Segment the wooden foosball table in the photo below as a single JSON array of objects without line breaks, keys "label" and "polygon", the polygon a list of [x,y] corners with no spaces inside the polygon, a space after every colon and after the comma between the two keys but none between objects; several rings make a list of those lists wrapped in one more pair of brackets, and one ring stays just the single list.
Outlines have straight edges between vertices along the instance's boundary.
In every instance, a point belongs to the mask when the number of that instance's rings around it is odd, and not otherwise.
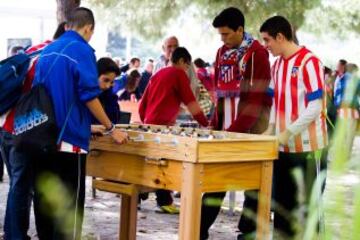
[{"label": "wooden foosball table", "polygon": [[233,133],[200,129],[146,125],[118,125],[117,127],[123,129],[128,132],[130,139],[127,144],[121,145],[114,143],[110,136],[99,137],[91,142],[90,147],[91,151],[87,161],[87,174],[96,178],[93,182],[94,187],[101,190],[122,194],[119,240],[131,240],[136,239],[137,206],[138,194],[149,189],[167,189],[181,192],[179,231],[179,240],[199,240],[202,197],[203,192],[214,192],[259,189],[259,203],[257,217],[257,239],[269,239],[270,211],[272,176],[273,160],[277,159],[278,149],[278,144],[275,137],[259,135]]}]

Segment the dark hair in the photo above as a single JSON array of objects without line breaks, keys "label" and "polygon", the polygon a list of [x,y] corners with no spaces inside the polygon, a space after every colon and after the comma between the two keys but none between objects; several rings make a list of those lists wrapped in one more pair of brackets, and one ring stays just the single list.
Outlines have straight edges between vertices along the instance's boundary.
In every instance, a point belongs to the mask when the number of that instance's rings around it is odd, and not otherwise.
[{"label": "dark hair", "polygon": [[207,65],[203,59],[199,58],[198,58],[194,60],[194,63],[197,68],[205,68]]},{"label": "dark hair", "polygon": [[66,29],[65,28],[66,24],[67,24],[65,20],[64,22],[60,23],[57,28],[53,36],[54,41],[55,40],[59,38],[64,32],[65,34]]},{"label": "dark hair", "polygon": [[130,59],[130,63],[133,64],[137,61],[141,62],[139,61],[141,60],[137,57],[134,57]]},{"label": "dark hair", "polygon": [[288,20],[284,17],[280,16],[275,16],[268,19],[264,22],[260,28],[260,32],[267,32],[271,37],[276,38],[276,36],[280,33],[289,41],[293,41],[294,39],[293,34],[292,27]]},{"label": "dark hair", "polygon": [[223,27],[228,27],[235,31],[240,27],[240,26],[244,28],[245,24],[245,19],[243,14],[238,8],[232,7],[230,7],[225,9],[217,15],[213,21],[212,25],[216,28]]},{"label": "dark hair", "polygon": [[329,76],[332,72],[332,69],[326,66],[324,66],[324,74],[329,74]]},{"label": "dark hair", "polygon": [[342,65],[344,67],[344,71],[347,72],[348,70],[348,65],[347,67],[348,62],[344,59],[340,59],[339,61],[340,65]]},{"label": "dark hair", "polygon": [[98,75],[100,76],[100,75],[112,72],[115,73],[116,76],[119,76],[120,74],[120,69],[116,63],[110,58],[106,57],[102,58],[100,58],[97,62]]},{"label": "dark hair", "polygon": [[67,24],[69,28],[74,29],[79,29],[87,25],[91,24],[93,29],[95,26],[95,21],[94,16],[91,10],[87,8],[82,7],[78,7],[71,12],[67,20]]},{"label": "dark hair", "polygon": [[340,59],[339,62],[341,65],[346,66],[348,62],[346,60],[342,59]]},{"label": "dark hair", "polygon": [[171,62],[176,64],[177,63],[178,63],[180,59],[184,59],[182,60],[186,63],[191,63],[191,56],[189,52],[188,52],[186,48],[182,47],[177,47],[173,52],[171,55]]},{"label": "dark hair", "polygon": [[131,78],[137,78],[141,77],[141,75],[139,71],[135,68],[128,70],[127,75]]},{"label": "dark hair", "polygon": [[137,69],[133,68],[134,69],[130,69],[127,73],[127,78],[126,91],[127,89],[130,93],[131,92],[135,91],[138,86],[140,78],[141,78],[141,74],[140,73]]}]

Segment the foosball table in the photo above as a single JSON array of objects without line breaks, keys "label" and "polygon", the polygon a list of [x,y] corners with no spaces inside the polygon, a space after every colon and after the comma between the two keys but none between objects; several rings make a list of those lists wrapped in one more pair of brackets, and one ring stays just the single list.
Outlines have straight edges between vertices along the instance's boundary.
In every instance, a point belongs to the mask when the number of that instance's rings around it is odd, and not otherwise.
[{"label": "foosball table", "polygon": [[257,239],[269,239],[270,211],[272,176],[273,161],[277,159],[278,145],[276,138],[271,136],[224,132],[205,129],[186,128],[151,125],[116,125],[128,133],[130,139],[128,143],[121,145],[116,144],[110,136],[103,136],[91,141],[90,148],[91,149],[87,162],[87,174],[94,177],[93,187],[104,191],[120,193],[122,197],[121,206],[119,240],[131,240],[136,239],[137,208],[138,194],[149,189],[163,189],[181,192],[179,231],[179,240],[199,240],[202,197],[203,192],[214,192],[259,189],[259,202],[257,216]]}]

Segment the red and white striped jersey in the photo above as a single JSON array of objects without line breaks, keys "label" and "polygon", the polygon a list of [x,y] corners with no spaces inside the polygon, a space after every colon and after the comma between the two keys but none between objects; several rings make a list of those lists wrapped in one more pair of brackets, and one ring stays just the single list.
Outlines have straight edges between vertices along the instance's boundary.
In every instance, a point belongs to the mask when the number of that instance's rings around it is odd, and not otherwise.
[{"label": "red and white striped jersey", "polygon": [[323,66],[319,59],[303,46],[301,49],[287,59],[281,57],[276,60],[271,71],[272,78],[270,84],[270,91],[273,95],[274,99],[275,115],[275,127],[277,135],[284,131],[289,126],[298,119],[307,107],[309,102],[318,99],[323,99],[323,112],[311,122],[305,130],[294,136],[290,137],[288,145],[278,147],[280,152],[292,152],[296,153],[313,151],[324,148],[328,144],[325,112],[324,81],[324,77]]}]

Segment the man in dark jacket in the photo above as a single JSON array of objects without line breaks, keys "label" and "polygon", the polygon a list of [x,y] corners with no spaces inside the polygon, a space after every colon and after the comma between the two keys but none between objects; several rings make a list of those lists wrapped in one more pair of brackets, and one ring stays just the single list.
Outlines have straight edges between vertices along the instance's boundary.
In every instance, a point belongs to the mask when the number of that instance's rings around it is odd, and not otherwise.
[{"label": "man in dark jacket", "polygon": [[[268,96],[267,91],[270,80],[270,69],[269,56],[267,50],[256,40],[249,34],[244,31],[244,17],[240,10],[236,8],[227,8],[220,13],[213,21],[213,25],[218,31],[224,44],[218,51],[215,64],[215,83],[217,99],[216,106],[216,110],[212,122],[215,129],[235,132],[260,134],[267,128],[269,115],[271,104],[271,98]],[[203,201],[201,223],[201,239],[208,239],[208,230],[215,220],[220,210],[221,204],[215,206],[206,204],[212,199],[222,202],[226,192],[221,192],[217,193],[206,193],[203,197]],[[242,233],[238,237],[238,239],[247,239],[254,234],[256,227],[254,219],[243,214],[238,225],[239,229]],[[257,191],[245,191],[244,211],[256,212],[257,208]]]}]

